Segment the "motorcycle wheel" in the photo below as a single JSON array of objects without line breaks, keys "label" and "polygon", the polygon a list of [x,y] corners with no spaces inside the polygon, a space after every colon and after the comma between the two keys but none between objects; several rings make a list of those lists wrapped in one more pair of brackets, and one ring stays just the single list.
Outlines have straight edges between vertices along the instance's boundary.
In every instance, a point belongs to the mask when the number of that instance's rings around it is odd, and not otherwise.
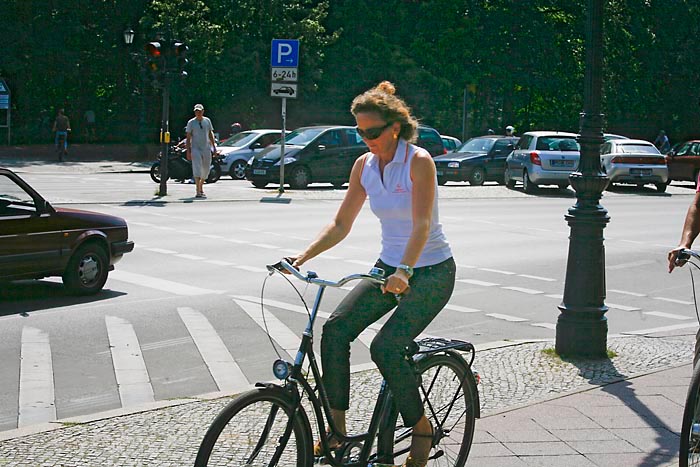
[{"label": "motorcycle wheel", "polygon": [[220,179],[221,175],[221,169],[219,165],[217,164],[213,164],[210,170],[208,178],[206,179],[206,183],[215,183]]},{"label": "motorcycle wheel", "polygon": [[150,176],[152,180],[156,183],[160,183],[161,178],[160,169],[160,162],[154,162],[150,170]]}]

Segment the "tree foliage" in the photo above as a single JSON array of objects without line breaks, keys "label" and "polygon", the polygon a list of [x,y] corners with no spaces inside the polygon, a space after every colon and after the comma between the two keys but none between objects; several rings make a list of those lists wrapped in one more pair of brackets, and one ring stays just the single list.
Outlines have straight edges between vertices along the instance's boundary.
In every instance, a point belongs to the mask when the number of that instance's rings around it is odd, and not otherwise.
[{"label": "tree foliage", "polygon": [[[384,79],[394,82],[419,119],[449,135],[475,134],[513,124],[521,132],[530,129],[577,130],[582,105],[585,47],[586,0],[574,0],[306,0],[4,0],[5,36],[0,72],[12,89],[14,141],[39,142],[48,140],[47,129],[57,108],[64,107],[78,129],[85,109],[95,110],[102,141],[135,141],[142,126],[153,139],[159,127],[161,107],[160,92],[143,79],[139,63],[130,57],[159,32],[187,43],[190,48],[189,78],[172,86],[171,128],[178,134],[196,102],[203,102],[217,129],[226,136],[229,124],[237,120],[247,127],[280,127],[280,103],[270,95],[270,45],[272,38],[295,38],[301,41],[299,96],[288,103],[288,127],[317,123],[353,123],[348,108],[353,97]],[[700,69],[694,66],[694,48],[699,31],[700,4],[693,0],[607,0],[605,11],[604,109],[608,131],[648,138],[664,127],[673,140],[697,135]],[[138,33],[131,51],[124,45],[121,34],[128,25]]]}]

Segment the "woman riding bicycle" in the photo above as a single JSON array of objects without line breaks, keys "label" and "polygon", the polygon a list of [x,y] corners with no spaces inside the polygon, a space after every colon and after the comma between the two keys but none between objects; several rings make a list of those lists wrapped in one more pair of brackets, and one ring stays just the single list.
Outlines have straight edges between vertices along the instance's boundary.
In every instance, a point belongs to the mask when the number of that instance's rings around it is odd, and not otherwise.
[{"label": "woman riding bicycle", "polygon": [[[395,397],[395,403],[406,425],[414,427],[410,453],[403,466],[422,467],[427,464],[432,441],[433,428],[425,415],[417,381],[408,362],[404,357],[404,349],[426,328],[448,301],[454,288],[456,266],[438,217],[436,169],[430,153],[410,143],[415,139],[417,123],[404,101],[396,96],[394,85],[385,81],[353,99],[351,111],[356,120],[358,132],[370,150],[356,160],[352,169],[347,193],[333,220],[301,254],[292,258],[294,267],[298,267],[337,244],[347,236],[367,197],[370,201],[370,207],[381,223],[382,247],[376,266],[385,270],[389,275],[383,287],[363,281],[345,297],[323,327],[321,355],[324,372],[323,378],[331,408],[331,414],[340,434],[346,434],[346,411],[349,407],[350,365],[350,344],[364,329],[390,311],[396,308],[370,345],[371,356]],[[314,446],[314,455],[322,455],[321,445]],[[331,446],[338,447],[341,443],[331,435]]]}]

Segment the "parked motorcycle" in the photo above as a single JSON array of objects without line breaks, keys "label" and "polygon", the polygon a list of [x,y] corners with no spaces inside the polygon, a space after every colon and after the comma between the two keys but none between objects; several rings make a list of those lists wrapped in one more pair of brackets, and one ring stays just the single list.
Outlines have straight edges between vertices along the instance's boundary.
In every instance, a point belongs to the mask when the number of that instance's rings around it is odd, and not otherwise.
[{"label": "parked motorcycle", "polygon": [[[174,180],[183,182],[192,178],[192,163],[186,157],[186,151],[182,145],[179,144],[171,146],[168,152],[168,178]],[[221,167],[222,163],[222,157],[216,152],[212,157],[212,161],[208,177],[205,183],[215,183],[220,179],[222,171]],[[155,183],[160,183],[161,177],[162,152],[158,154],[158,158],[153,164],[150,170],[150,176]]]}]

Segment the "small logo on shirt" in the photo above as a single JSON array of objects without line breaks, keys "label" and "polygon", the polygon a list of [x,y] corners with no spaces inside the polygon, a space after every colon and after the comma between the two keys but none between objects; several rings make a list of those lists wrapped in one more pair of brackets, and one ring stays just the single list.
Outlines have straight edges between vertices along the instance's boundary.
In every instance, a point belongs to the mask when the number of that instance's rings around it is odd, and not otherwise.
[{"label": "small logo on shirt", "polygon": [[397,183],[394,190],[392,191],[395,193],[405,193],[408,191],[399,183]]}]

